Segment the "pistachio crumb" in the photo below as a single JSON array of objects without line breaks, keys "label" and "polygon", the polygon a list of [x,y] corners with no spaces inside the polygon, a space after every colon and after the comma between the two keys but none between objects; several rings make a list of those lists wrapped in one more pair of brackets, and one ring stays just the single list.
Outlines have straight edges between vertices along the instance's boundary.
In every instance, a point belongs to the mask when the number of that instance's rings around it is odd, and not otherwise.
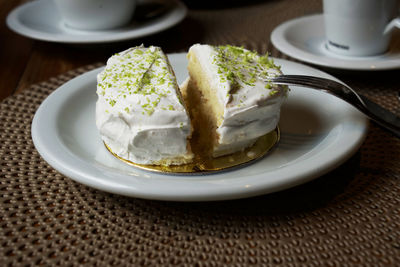
[{"label": "pistachio crumb", "polygon": [[114,100],[110,100],[109,103],[112,107],[116,104],[116,101]]},{"label": "pistachio crumb", "polygon": [[276,94],[277,93],[279,92],[276,90],[271,90],[269,93],[270,96],[272,96]]}]

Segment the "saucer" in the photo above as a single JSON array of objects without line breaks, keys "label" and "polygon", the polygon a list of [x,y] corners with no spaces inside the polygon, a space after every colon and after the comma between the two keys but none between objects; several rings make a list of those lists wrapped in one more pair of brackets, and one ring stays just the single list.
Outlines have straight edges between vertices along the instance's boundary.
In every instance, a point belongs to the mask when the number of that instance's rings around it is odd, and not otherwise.
[{"label": "saucer", "polygon": [[319,14],[294,19],[286,22],[274,29],[271,35],[271,41],[276,48],[285,54],[293,58],[309,63],[320,66],[331,68],[349,70],[370,71],[396,69],[400,67],[400,35],[395,32],[393,36],[389,50],[384,54],[376,56],[364,57],[356,57],[342,56],[334,54],[327,49],[325,43],[325,35],[323,15]]},{"label": "saucer", "polygon": [[79,30],[70,28],[63,23],[59,14],[52,0],[38,0],[24,4],[11,11],[7,18],[7,24],[9,28],[17,33],[33,39],[52,42],[81,44],[96,43],[102,43],[120,41],[142,37],[162,31],[175,25],[184,19],[187,13],[187,9],[185,5],[177,0],[161,1],[139,1],[136,11],[142,10],[144,12],[152,5],[165,9],[162,13],[154,13],[155,10],[147,10],[149,17],[145,14],[135,15],[130,23],[123,27],[114,29],[93,31]]}]

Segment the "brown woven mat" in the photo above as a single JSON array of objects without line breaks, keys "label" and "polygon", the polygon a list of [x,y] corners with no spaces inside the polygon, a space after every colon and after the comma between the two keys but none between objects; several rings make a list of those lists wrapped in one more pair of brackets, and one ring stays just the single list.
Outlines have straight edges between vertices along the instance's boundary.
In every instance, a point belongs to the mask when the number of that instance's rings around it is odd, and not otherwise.
[{"label": "brown woven mat", "polygon": [[[372,125],[366,141],[357,154],[340,168],[307,184],[278,193],[242,200],[206,203],[181,203],[144,200],[113,195],[92,189],[77,183],[61,175],[40,158],[32,143],[30,129],[31,121],[36,110],[45,97],[60,85],[75,76],[99,65],[93,65],[73,71],[45,82],[32,86],[22,93],[7,99],[0,104],[0,158],[1,162],[0,183],[0,265],[79,265],[85,263],[92,265],[157,265],[164,266],[180,264],[189,266],[252,265],[313,266],[380,265],[397,265],[400,261],[400,140]],[[366,94],[384,94],[385,91],[363,89]],[[392,107],[398,108],[397,100],[390,98]]]}]

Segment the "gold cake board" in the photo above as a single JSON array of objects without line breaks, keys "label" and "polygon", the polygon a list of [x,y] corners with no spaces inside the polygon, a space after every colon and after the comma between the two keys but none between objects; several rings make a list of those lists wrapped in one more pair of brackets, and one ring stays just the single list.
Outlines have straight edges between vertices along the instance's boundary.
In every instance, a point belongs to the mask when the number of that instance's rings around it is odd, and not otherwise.
[{"label": "gold cake board", "polygon": [[193,162],[189,164],[163,166],[165,165],[148,165],[138,164],[120,157],[112,151],[106,143],[104,144],[108,151],[115,157],[125,163],[135,167],[149,171],[172,174],[194,174],[213,173],[237,167],[243,167],[265,156],[279,142],[280,134],[278,126],[275,130],[262,136],[250,147],[238,152],[224,156],[221,156],[216,158],[206,157],[199,155],[195,155]]}]

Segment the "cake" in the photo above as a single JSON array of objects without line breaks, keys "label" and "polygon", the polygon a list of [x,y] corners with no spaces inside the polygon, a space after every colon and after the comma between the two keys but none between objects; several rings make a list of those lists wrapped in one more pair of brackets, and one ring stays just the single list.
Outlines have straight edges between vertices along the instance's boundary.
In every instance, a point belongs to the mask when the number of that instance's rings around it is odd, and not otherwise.
[{"label": "cake", "polygon": [[135,47],[114,55],[108,59],[106,67],[97,75],[97,84],[96,123],[103,141],[109,150],[123,160],[138,164],[149,165],[184,165],[196,161],[201,164],[203,159],[216,158],[244,150],[250,147],[261,137],[276,130],[280,115],[280,108],[289,88],[271,83],[269,79],[282,73],[280,69],[268,55],[263,56],[240,47],[230,46],[213,46],[196,44],[191,47],[188,54],[189,79],[179,88],[173,71],[166,56],[159,47]]},{"label": "cake", "polygon": [[105,144],[113,153],[123,159],[137,164],[156,165],[177,165],[189,163],[193,158],[189,142],[192,130],[189,116],[187,112],[172,69],[166,56],[159,47],[152,46],[147,48],[141,46],[135,47],[114,55],[108,59],[105,69],[98,74],[97,79],[96,125]]},{"label": "cake", "polygon": [[238,47],[228,45],[224,46],[215,46],[196,44],[191,47],[187,56],[188,60],[189,79],[183,87],[183,92],[186,104],[189,110],[194,128],[194,133],[203,150],[214,157],[218,157],[240,151],[253,145],[258,138],[276,129],[280,115],[280,108],[288,90],[287,86],[276,85],[268,82],[268,78],[282,74],[280,69],[268,55],[261,56],[254,52]]}]

